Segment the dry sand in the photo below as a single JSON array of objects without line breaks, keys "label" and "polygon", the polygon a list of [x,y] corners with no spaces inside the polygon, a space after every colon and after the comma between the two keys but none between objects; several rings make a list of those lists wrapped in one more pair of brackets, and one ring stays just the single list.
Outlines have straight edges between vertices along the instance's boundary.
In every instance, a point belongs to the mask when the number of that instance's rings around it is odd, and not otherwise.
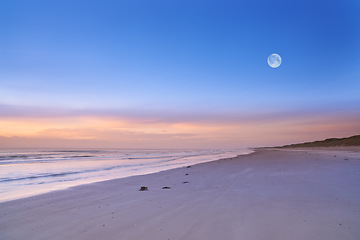
[{"label": "dry sand", "polygon": [[[183,239],[196,240],[217,240],[221,239],[228,240],[294,240],[298,239],[315,240],[360,240],[360,148],[353,149],[287,150],[259,150],[252,154],[235,158],[196,165],[190,167],[171,170],[149,175],[132,177],[91,184],[8,202],[0,203],[0,240],[56,239],[153,240]],[[138,191],[141,186],[147,186],[149,191]]]}]

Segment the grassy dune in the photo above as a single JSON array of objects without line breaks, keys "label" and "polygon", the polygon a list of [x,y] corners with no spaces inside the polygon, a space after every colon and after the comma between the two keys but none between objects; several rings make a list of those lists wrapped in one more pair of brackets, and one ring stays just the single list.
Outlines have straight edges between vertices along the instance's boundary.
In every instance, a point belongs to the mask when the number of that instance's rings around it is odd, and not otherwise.
[{"label": "grassy dune", "polygon": [[320,141],[308,142],[296,144],[292,144],[279,147],[280,148],[288,148],[307,147],[329,147],[348,146],[360,146],[360,135],[356,135],[351,137],[345,138],[331,138],[324,140]]}]

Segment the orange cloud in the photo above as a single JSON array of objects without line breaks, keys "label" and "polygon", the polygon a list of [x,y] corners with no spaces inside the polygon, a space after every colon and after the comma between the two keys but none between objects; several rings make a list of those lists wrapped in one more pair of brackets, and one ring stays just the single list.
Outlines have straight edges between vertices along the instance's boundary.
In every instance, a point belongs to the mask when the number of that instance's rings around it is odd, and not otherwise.
[{"label": "orange cloud", "polygon": [[168,116],[163,113],[159,113],[156,119],[152,113],[150,116],[142,115],[110,113],[99,114],[89,111],[66,111],[52,112],[36,110],[34,114],[30,112],[20,115],[21,111],[4,113],[0,113],[0,146],[7,147],[47,146],[52,147],[115,147],[138,148],[205,148],[257,146],[285,144],[320,139],[330,137],[342,137],[354,135],[360,133],[360,114],[352,112],[338,114],[290,112],[272,112],[252,114],[213,114],[175,115]]}]

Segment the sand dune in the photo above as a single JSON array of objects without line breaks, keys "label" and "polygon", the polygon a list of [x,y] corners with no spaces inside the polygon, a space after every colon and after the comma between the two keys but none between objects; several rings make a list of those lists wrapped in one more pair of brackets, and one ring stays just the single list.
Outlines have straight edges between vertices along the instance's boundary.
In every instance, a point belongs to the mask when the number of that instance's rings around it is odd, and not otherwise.
[{"label": "sand dune", "polygon": [[279,148],[300,148],[307,147],[305,148],[318,147],[337,147],[354,146],[359,147],[360,145],[360,135],[357,135],[346,138],[331,138],[320,141],[308,142],[297,144],[286,145]]}]

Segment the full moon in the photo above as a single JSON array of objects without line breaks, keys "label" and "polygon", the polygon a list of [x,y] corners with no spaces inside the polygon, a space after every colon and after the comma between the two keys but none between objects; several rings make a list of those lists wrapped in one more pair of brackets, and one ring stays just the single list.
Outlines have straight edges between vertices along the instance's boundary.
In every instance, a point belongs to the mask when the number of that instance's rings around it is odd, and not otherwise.
[{"label": "full moon", "polygon": [[267,60],[270,67],[275,68],[279,67],[280,66],[282,61],[280,56],[278,54],[274,53],[275,54],[271,54],[268,58]]}]

